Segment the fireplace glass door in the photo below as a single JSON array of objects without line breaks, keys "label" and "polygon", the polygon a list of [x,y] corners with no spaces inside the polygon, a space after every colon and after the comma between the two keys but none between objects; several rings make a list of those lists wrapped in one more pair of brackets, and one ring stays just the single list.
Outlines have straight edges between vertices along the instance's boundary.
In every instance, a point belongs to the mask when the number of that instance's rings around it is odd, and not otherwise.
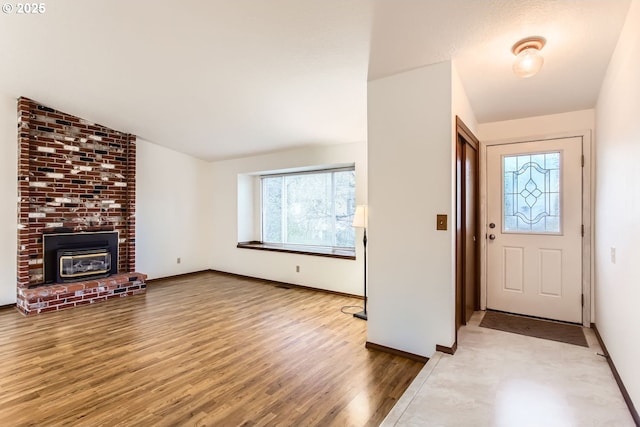
[{"label": "fireplace glass door", "polygon": [[88,278],[107,275],[111,269],[111,255],[109,249],[93,249],[89,250],[85,250],[71,251],[67,250],[59,251],[59,273],[61,281],[70,281],[81,280]]}]

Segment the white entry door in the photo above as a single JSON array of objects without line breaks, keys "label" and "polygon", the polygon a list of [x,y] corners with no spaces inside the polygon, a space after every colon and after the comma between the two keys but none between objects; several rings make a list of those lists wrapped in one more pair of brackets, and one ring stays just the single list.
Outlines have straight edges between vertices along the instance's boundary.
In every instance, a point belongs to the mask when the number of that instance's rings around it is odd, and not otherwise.
[{"label": "white entry door", "polygon": [[487,308],[526,315],[577,323],[582,323],[582,137],[559,139],[492,146],[487,146],[487,238]]}]

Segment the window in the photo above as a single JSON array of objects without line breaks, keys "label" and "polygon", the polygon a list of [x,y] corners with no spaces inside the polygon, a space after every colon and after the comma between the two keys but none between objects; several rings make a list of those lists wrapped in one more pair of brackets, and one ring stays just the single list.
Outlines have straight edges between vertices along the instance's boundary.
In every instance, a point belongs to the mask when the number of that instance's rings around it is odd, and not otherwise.
[{"label": "window", "polygon": [[266,175],[261,177],[262,193],[262,242],[272,243],[340,248],[353,248],[355,244],[355,233],[352,223],[355,206],[355,168],[349,168],[276,175]]},{"label": "window", "polygon": [[504,199],[503,212],[503,232],[550,233],[560,233],[560,175],[561,153],[556,152],[541,153],[503,157],[503,169],[504,173],[503,188]]}]

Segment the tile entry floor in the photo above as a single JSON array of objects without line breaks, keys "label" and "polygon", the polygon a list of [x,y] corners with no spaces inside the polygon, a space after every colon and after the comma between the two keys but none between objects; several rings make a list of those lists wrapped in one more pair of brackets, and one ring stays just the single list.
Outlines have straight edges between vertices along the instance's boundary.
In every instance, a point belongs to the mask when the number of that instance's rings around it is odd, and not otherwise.
[{"label": "tile entry floor", "polygon": [[454,356],[436,352],[397,403],[381,425],[385,427],[482,427],[636,427],[605,359],[597,354],[602,352],[592,329],[584,329],[589,348],[478,327],[484,312],[475,312],[469,324],[460,329],[458,335],[458,350]]}]

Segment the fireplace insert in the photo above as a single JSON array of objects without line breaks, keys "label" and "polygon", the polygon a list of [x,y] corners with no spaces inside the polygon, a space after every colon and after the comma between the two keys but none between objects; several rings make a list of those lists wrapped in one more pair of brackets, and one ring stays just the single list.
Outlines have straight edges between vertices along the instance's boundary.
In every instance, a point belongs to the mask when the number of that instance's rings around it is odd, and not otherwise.
[{"label": "fireplace insert", "polygon": [[85,250],[57,250],[58,268],[57,282],[81,280],[100,277],[106,277],[109,273],[111,266],[111,254],[108,248],[97,248]]},{"label": "fireplace insert", "polygon": [[87,280],[94,278],[106,277],[112,274],[117,274],[119,233],[115,231],[102,231],[100,232],[87,232],[52,234],[44,234],[43,239],[44,253],[43,264],[45,283],[60,283]]}]

